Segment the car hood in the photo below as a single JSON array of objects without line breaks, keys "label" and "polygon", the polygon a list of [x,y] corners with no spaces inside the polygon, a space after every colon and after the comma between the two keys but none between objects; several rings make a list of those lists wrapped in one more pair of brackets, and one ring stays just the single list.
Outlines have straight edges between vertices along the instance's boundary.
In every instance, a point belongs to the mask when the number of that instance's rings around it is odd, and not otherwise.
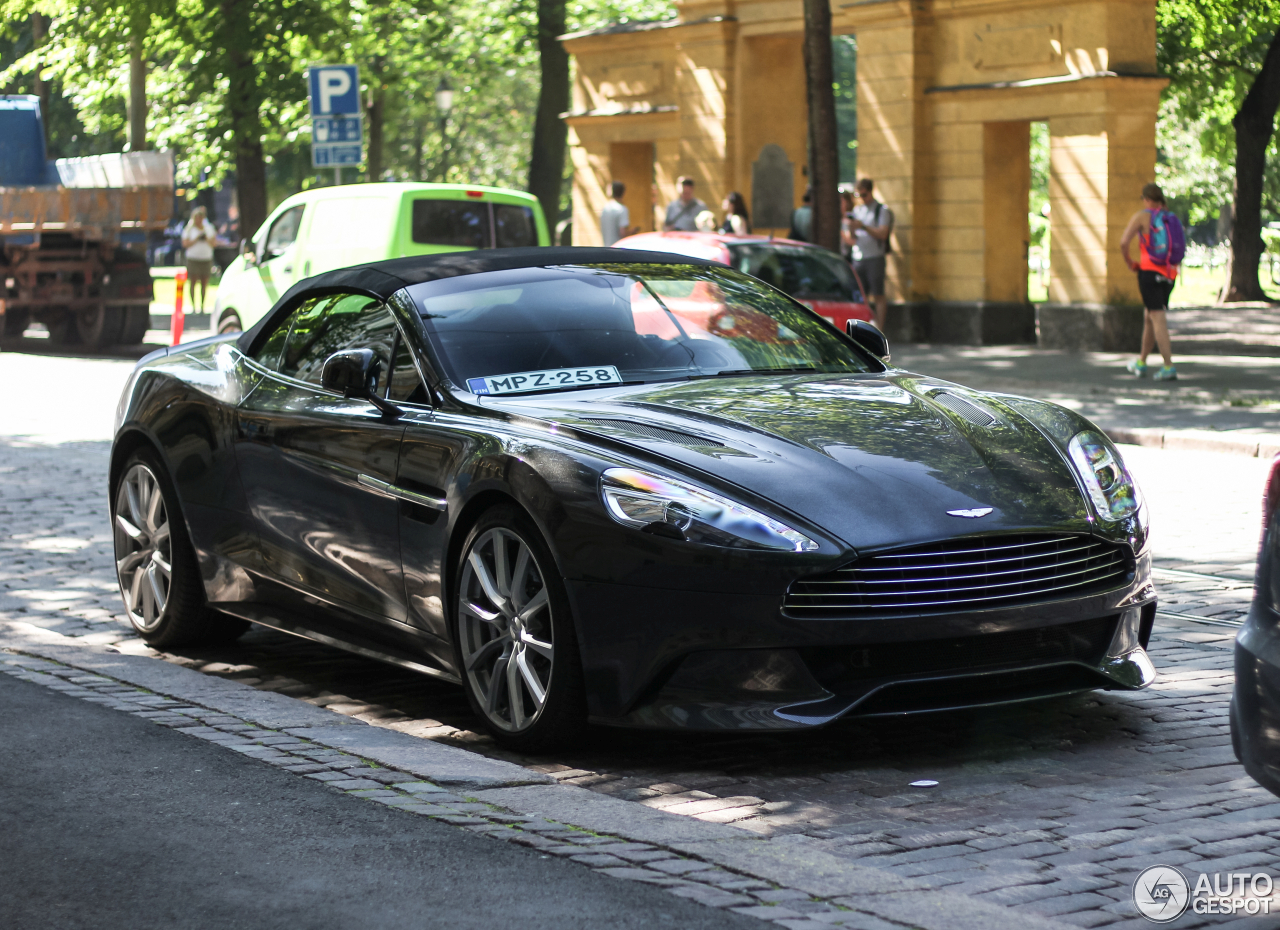
[{"label": "car hood", "polygon": [[[678,462],[682,473],[703,472],[747,492],[744,502],[775,512],[787,510],[833,534],[857,550],[866,551],[992,531],[1045,530],[1091,532],[1090,514],[1075,478],[1060,451],[1021,415],[995,398],[941,381],[897,371],[874,375],[738,377],[500,401],[494,405],[612,439]],[[992,508],[985,516],[965,517],[948,512]]]}]

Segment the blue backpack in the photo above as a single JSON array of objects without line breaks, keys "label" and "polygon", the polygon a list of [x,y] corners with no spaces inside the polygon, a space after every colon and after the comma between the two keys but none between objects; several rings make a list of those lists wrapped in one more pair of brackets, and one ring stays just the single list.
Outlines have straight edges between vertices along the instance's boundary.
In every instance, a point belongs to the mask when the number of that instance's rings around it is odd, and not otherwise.
[{"label": "blue backpack", "polygon": [[1150,227],[1147,244],[1147,254],[1154,263],[1179,267],[1185,255],[1186,247],[1184,231],[1179,219],[1175,214],[1166,210],[1151,211]]}]

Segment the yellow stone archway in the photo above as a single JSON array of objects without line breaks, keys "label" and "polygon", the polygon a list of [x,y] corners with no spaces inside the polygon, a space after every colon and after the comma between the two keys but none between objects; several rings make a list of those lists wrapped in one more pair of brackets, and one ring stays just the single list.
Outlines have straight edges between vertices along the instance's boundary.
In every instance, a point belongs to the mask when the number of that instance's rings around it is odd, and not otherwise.
[{"label": "yellow stone archway", "polygon": [[[876,180],[878,194],[897,215],[890,268],[893,337],[974,344],[1038,340],[1046,346],[1110,349],[1135,338],[1136,281],[1119,256],[1118,241],[1144,183],[1154,178],[1156,110],[1165,80],[1156,74],[1154,0],[833,0],[833,29],[858,35],[859,172]],[[675,21],[624,25],[563,37],[576,65],[573,110],[567,115],[574,168],[574,241],[584,245],[599,243],[598,217],[611,179],[626,181],[633,222],[654,229],[682,174],[697,177],[699,195],[715,210],[726,192],[739,189],[753,203],[752,166],[766,145],[780,145],[792,167],[794,200],[805,190],[806,133],[801,0],[683,0]],[[1053,236],[1050,299],[1036,314],[1025,301],[1029,122],[1048,121],[1050,136],[1050,197]]]}]

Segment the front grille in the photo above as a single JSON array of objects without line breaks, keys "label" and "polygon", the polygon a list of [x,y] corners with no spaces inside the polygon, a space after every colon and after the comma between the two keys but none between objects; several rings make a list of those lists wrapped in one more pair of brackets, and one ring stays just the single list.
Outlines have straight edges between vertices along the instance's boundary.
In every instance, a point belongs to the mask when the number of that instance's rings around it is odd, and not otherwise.
[{"label": "front grille", "polygon": [[1089,537],[1039,534],[983,537],[956,540],[888,552],[865,558],[833,572],[793,581],[783,604],[787,615],[802,618],[823,618],[898,615],[992,608],[1071,597],[1103,591],[1126,584],[1133,572],[1133,559],[1128,548]]},{"label": "front grille", "polygon": [[860,686],[863,682],[942,673],[970,672],[990,668],[1017,666],[1044,666],[1067,662],[1082,662],[1090,666],[1101,662],[1114,634],[1117,616],[1113,615],[1045,627],[980,634],[953,638],[834,647],[808,647],[801,650],[802,657],[817,680],[825,687],[837,693]]}]

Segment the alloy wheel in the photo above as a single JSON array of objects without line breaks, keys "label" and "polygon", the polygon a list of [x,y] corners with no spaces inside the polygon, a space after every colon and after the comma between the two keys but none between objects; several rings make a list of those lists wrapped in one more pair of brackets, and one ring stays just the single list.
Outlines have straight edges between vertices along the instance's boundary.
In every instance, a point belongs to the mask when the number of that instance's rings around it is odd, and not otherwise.
[{"label": "alloy wheel", "polygon": [[460,573],[457,623],[465,677],[487,718],[495,726],[507,732],[521,732],[534,725],[545,708],[554,662],[554,649],[551,606],[544,574],[528,544],[512,531],[498,526],[479,535],[468,551]]},{"label": "alloy wheel", "polygon": [[172,577],[172,557],[169,515],[159,483],[154,473],[145,464],[135,463],[127,470],[116,492],[114,532],[117,575],[130,620],[136,629],[144,633],[152,632],[159,624],[168,600]]}]

